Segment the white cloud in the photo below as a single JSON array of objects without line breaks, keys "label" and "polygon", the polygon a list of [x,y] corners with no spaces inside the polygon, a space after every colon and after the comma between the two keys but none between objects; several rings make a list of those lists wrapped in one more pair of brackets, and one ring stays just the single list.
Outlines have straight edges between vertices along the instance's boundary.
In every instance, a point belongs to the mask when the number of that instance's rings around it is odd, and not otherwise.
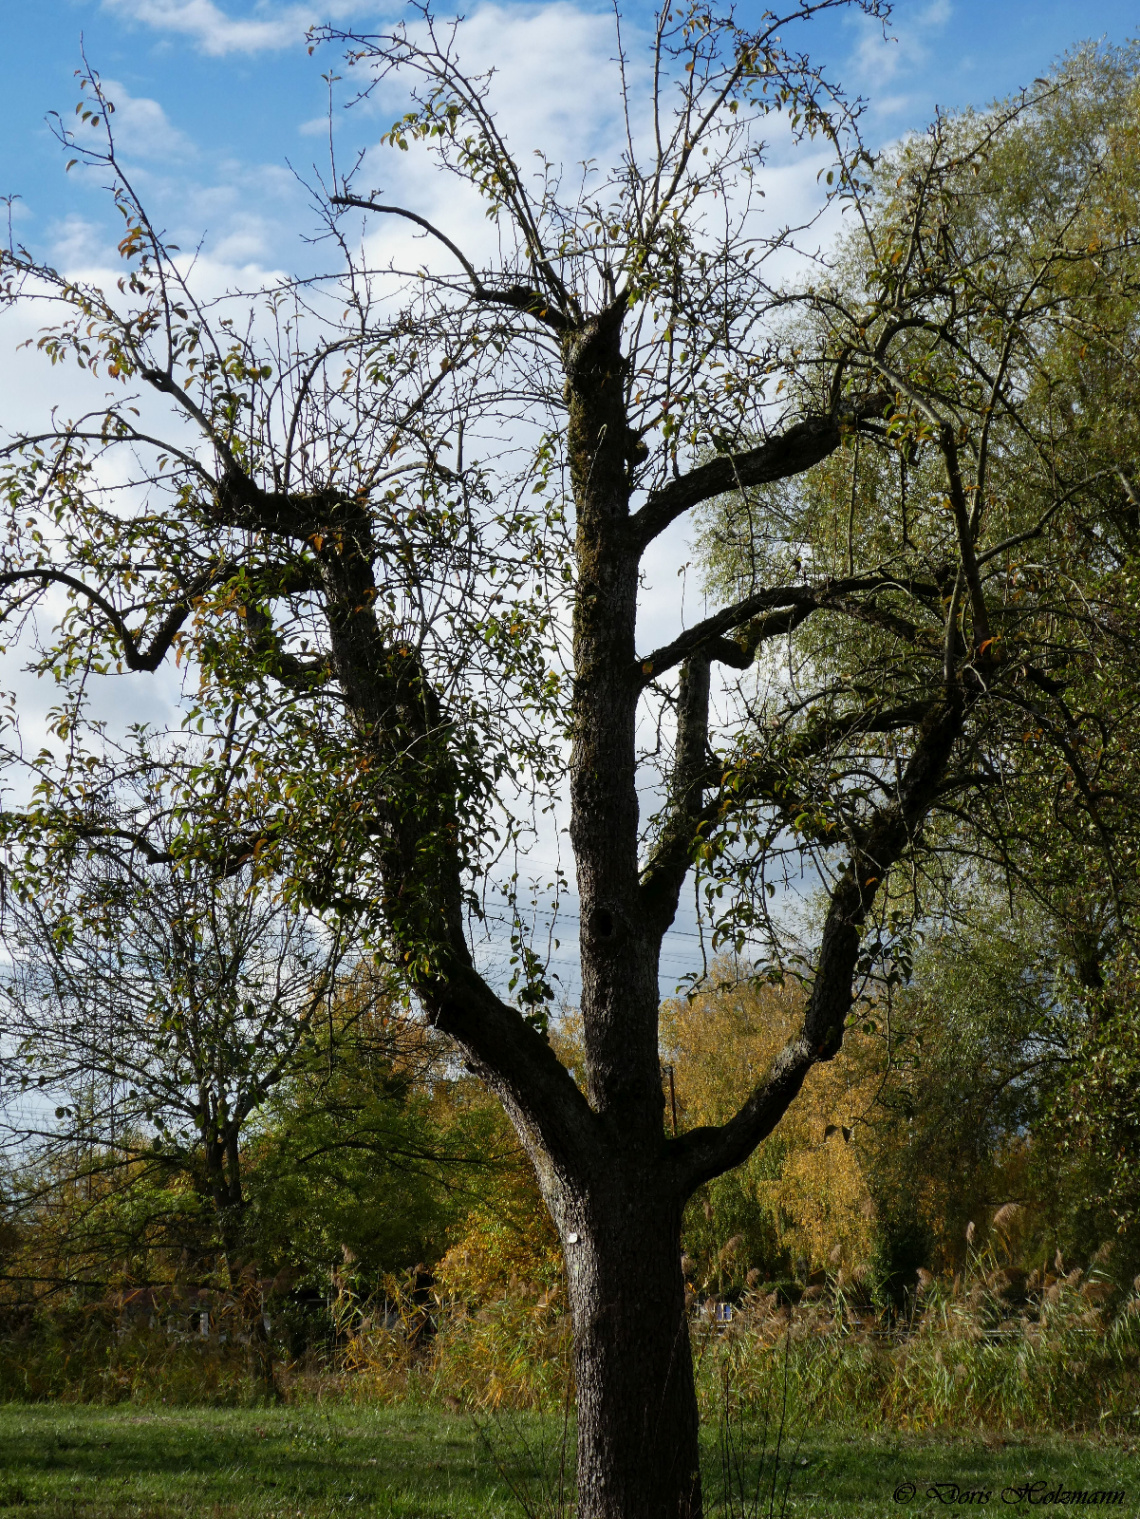
[{"label": "white cloud", "polygon": [[[928,67],[938,35],[950,20],[954,10],[951,0],[930,0],[925,4],[896,12],[890,31],[885,35],[881,24],[862,16],[855,21],[861,35],[852,60],[856,83],[864,90],[873,88],[872,111],[876,117],[888,117],[913,108],[919,97],[908,92],[905,87]],[[897,88],[889,95],[884,92],[889,83]]]},{"label": "white cloud", "polygon": [[586,12],[563,0],[524,12],[495,4],[481,5],[464,24],[461,34],[463,67],[474,74],[495,68],[494,104],[506,126],[517,152],[543,147],[552,159],[569,163],[595,152],[620,146],[623,131],[613,15]]},{"label": "white cloud", "polygon": [[116,106],[111,122],[119,147],[136,157],[169,159],[184,157],[193,152],[193,145],[190,139],[170,122],[163,108],[156,100],[146,97],[135,97],[118,81],[103,78],[101,85],[106,97]]},{"label": "white cloud", "polygon": [[[525,161],[536,148],[569,167],[585,157],[597,155],[606,166],[625,143],[616,38],[612,15],[587,11],[567,0],[526,7],[490,2],[467,13],[458,34],[458,52],[464,72],[471,78],[495,71],[490,103],[510,147]],[[404,79],[395,72],[360,110],[376,113],[386,120],[395,110],[404,110]],[[637,31],[628,22],[622,27],[625,44],[632,57],[626,68],[636,76],[648,66]],[[301,130],[314,133],[327,130],[327,116],[308,121]],[[423,29],[409,25],[409,33],[423,37]]]},{"label": "white cloud", "polygon": [[281,6],[262,3],[256,6],[252,14],[241,17],[231,16],[212,0],[104,0],[104,8],[127,21],[191,39],[201,51],[211,56],[279,50],[301,44],[308,28],[322,20],[347,16],[360,7],[355,0],[344,0],[320,6],[294,3]]},{"label": "white cloud", "polygon": [[900,73],[919,69],[929,61],[931,37],[944,27],[953,12],[949,0],[929,0],[928,4],[913,12],[907,11],[905,24],[896,24],[885,38],[881,26],[867,18],[861,18],[861,29],[864,34],[855,53],[855,63],[862,73],[884,84]]},{"label": "white cloud", "polygon": [[[524,175],[541,172],[537,151],[565,170],[564,194],[572,198],[583,160],[593,158],[602,172],[617,164],[626,141],[612,16],[584,11],[564,0],[518,10],[493,2],[470,12],[459,33],[459,55],[468,77],[495,71],[489,102],[498,126]],[[407,153],[374,147],[356,184],[357,194],[379,194],[387,204],[413,208],[447,233],[476,261],[496,258],[500,228],[486,217],[486,201],[470,186],[434,172],[419,146]],[[414,270],[427,263],[440,270],[450,270],[449,257],[406,222],[377,216],[367,221],[366,244],[372,260]],[[403,80],[393,75],[359,110],[377,116],[387,124],[406,109]],[[627,47],[637,50],[627,33]],[[319,125],[327,133],[327,117]]]},{"label": "white cloud", "polygon": [[264,281],[261,262],[269,251],[274,229],[261,217],[238,218],[224,235],[214,240],[211,249],[212,256],[223,266],[245,266],[241,282],[242,288],[259,288]]},{"label": "white cloud", "polygon": [[106,253],[106,229],[76,213],[63,218],[53,226],[50,253],[50,260],[55,267],[71,272],[81,268],[86,270]]}]

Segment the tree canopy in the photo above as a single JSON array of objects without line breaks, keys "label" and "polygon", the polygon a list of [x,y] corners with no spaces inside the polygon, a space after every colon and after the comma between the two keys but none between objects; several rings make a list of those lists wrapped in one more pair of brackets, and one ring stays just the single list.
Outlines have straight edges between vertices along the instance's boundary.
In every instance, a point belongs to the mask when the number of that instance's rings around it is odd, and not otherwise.
[{"label": "tree canopy", "polygon": [[[383,35],[318,34],[345,47],[365,90],[397,79],[410,100],[384,141],[479,192],[496,232],[497,252],[471,253],[413,208],[387,204],[370,157],[324,187],[320,210],[335,272],[211,300],[196,292],[193,267],[153,226],[115,147],[112,101],[89,72],[84,126],[63,134],[78,159],[104,172],[123,221],[123,277],[112,291],[69,278],[20,249],[3,255],[3,295],[49,313],[41,351],[91,374],[92,410],[12,440],[3,453],[8,532],[0,574],[9,626],[64,598],[36,668],[61,682],[54,746],[32,760],[35,798],[4,825],[24,849],[24,890],[52,851],[131,846],[151,866],[273,884],[284,900],[350,922],[504,1104],[564,1245],[574,1315],[581,1512],[596,1516],[698,1512],[696,1417],[678,1242],[685,1201],[771,1134],[815,1065],[835,1057],[862,985],[906,977],[914,920],[950,901],[969,870],[993,867],[1058,904],[1076,861],[1098,860],[1104,899],[1064,909],[1093,962],[1128,922],[1135,869],[1127,755],[1135,723],[1135,500],[1128,427],[1106,426],[1099,397],[1130,383],[1133,360],[1135,63],[1130,54],[1083,54],[1052,80],[987,114],[942,120],[876,162],[859,138],[858,111],[785,38],[833,0],[817,0],[746,28],[697,4],[659,13],[645,72],[622,72],[628,147],[608,170],[524,169],[494,116],[494,80],[463,71],[461,30],[419,9]],[[733,1112],[674,1136],[665,1126],[658,1030],[660,946],[694,872],[718,941],[804,979],[803,1012]],[[172,829],[144,809],[124,823],[110,803],[128,757],[85,720],[92,677],[182,661],[196,681],[184,730],[166,760]],[[546,1038],[551,989],[540,947],[524,932],[516,860],[556,809],[566,808],[580,910],[581,1085]],[[798,234],[763,209],[764,138],[779,125],[830,144],[829,203],[845,208],[848,233],[834,254],[794,257]],[[637,621],[647,552],[699,509],[721,605],[645,648]],[[508,991],[479,971],[477,925],[497,892],[513,921],[515,976]],[[351,231],[361,216],[395,218],[424,234],[413,268],[385,265]],[[792,873],[822,883],[823,910],[812,942],[790,944],[778,895]]]}]

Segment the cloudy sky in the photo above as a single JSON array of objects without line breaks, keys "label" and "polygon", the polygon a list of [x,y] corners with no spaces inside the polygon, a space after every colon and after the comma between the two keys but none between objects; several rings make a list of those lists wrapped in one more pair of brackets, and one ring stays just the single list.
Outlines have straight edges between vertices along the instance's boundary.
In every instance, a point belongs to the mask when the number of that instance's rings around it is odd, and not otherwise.
[{"label": "cloudy sky", "polygon": [[[207,236],[210,252],[227,264],[289,266],[303,257],[297,238],[309,225],[303,193],[290,171],[327,160],[327,87],[321,76],[339,63],[331,48],[310,58],[304,40],[306,26],[327,18],[365,30],[402,12],[400,3],[353,0],[42,0],[36,5],[8,5],[0,70],[0,193],[15,194],[20,237],[65,261],[85,255],[90,222],[99,220],[94,188],[69,181],[45,117],[74,109],[81,46],[113,90],[121,135],[136,160],[144,185],[182,235]],[[881,142],[924,123],[934,109],[987,103],[1044,73],[1056,57],[1085,37],[1106,37],[1119,43],[1140,29],[1140,4],[1133,0],[897,0],[889,39],[875,22],[842,10],[812,22],[802,39],[849,91],[868,97],[868,134]],[[552,4],[474,1],[467,8],[472,54],[498,65],[512,125],[554,146],[572,140],[603,148],[613,119],[612,10],[604,0],[558,0]],[[337,129],[345,154],[379,123],[337,111]],[[648,0],[622,0],[623,23],[633,40],[653,14]],[[742,22],[757,6],[745,0],[737,8]]]},{"label": "cloudy sky", "polygon": [[[300,178],[328,165],[329,88],[323,77],[340,65],[332,47],[308,55],[305,28],[325,19],[366,31],[404,13],[400,0],[256,0],[44,0],[5,8],[5,46],[0,56],[0,195],[11,195],[15,238],[67,270],[107,268],[116,231],[95,176],[64,173],[65,156],[52,134],[50,112],[73,119],[83,50],[117,104],[117,132],[138,186],[157,220],[182,247],[200,246],[211,281],[248,286],[275,270],[302,270],[317,256],[302,239],[315,225]],[[1089,37],[1119,43],[1140,31],[1139,0],[910,0],[897,0],[890,31],[849,9],[818,18],[797,37],[849,92],[867,98],[866,134],[875,147],[923,125],[935,110],[985,104],[1031,83],[1067,50]],[[497,67],[497,100],[515,151],[542,146],[550,157],[608,159],[619,137],[612,5],[601,0],[557,0],[547,4],[475,0],[468,6],[464,54],[474,68]],[[67,395],[68,377],[9,357],[17,331],[10,316],[0,320],[0,432],[7,432]],[[334,90],[333,131],[341,164],[377,138],[402,104],[392,95],[366,110],[344,111],[344,83]],[[115,700],[132,716],[168,720],[178,699],[176,686],[159,678],[123,683]],[[412,156],[394,154],[388,172],[392,198],[443,220],[436,186],[418,182]],[[816,182],[813,165],[788,161],[778,165],[768,192],[791,215]],[[662,545],[662,615],[677,611],[675,565],[684,556],[684,543]],[[653,18],[649,0],[621,0],[623,30],[631,52]],[[452,235],[479,237],[481,214],[451,198],[444,209]],[[681,924],[668,952],[665,980],[692,963],[691,925]],[[36,727],[37,691],[15,668],[0,683],[19,690],[29,731]],[[743,0],[736,13],[743,24],[762,7]]]}]

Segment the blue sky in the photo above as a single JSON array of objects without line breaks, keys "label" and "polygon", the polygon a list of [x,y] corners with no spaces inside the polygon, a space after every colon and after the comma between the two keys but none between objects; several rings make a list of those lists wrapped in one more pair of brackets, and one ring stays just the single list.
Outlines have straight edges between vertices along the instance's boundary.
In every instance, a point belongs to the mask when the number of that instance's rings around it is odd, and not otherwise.
[{"label": "blue sky", "polygon": [[[38,5],[8,5],[0,70],[0,192],[19,195],[19,236],[41,251],[75,251],[78,220],[97,215],[94,187],[65,180],[62,157],[43,119],[52,109],[69,114],[76,100],[81,36],[91,62],[114,86],[122,126],[151,196],[158,198],[178,235],[205,236],[223,260],[281,267],[303,258],[297,236],[312,224],[286,161],[305,171],[324,152],[319,126],[328,99],[321,75],[338,61],[331,49],[309,58],[304,42],[306,25],[331,16],[363,29],[401,12],[398,0],[380,6],[358,0],[43,0]],[[924,123],[934,108],[986,103],[1045,72],[1055,57],[1085,37],[1106,37],[1117,43],[1140,30],[1140,0],[1087,0],[1079,8],[1064,0],[898,0],[888,43],[874,24],[846,12],[812,22],[802,39],[849,89],[869,97],[868,133],[879,143]],[[590,107],[591,59],[608,50],[610,7],[599,0],[563,0],[547,5],[501,0],[493,7],[475,0],[465,12],[503,51],[504,86],[518,95],[550,93],[527,63],[546,43],[552,60],[565,60],[561,110],[573,113],[577,87]],[[358,115],[340,124],[345,149],[377,126]],[[646,0],[633,0],[622,8],[631,32],[653,12]],[[737,7],[742,20],[761,9],[746,2]]]},{"label": "blue sky", "polygon": [[[327,158],[327,88],[321,76],[339,63],[333,49],[307,55],[305,27],[330,17],[363,30],[403,12],[402,0],[260,0],[42,0],[36,5],[8,2],[0,67],[0,194],[13,194],[16,237],[67,270],[109,268],[114,225],[95,177],[64,174],[65,158],[44,120],[53,109],[69,117],[76,102],[81,40],[118,104],[116,123],[138,186],[157,221],[185,248],[204,240],[203,276],[215,286],[256,283],[273,270],[297,270],[319,255],[301,241],[314,225],[305,194],[286,164],[305,172]],[[867,97],[866,134],[875,147],[923,125],[935,109],[982,105],[1032,82],[1069,48],[1089,37],[1121,42],[1140,30],[1140,0],[1089,0],[1079,9],[1066,0],[898,0],[888,41],[881,28],[847,11],[812,22],[799,39],[849,91]],[[479,67],[497,66],[503,118],[519,156],[538,144],[572,162],[587,150],[607,157],[615,135],[612,9],[600,0],[555,0],[544,4],[474,0],[466,8],[472,56]],[[74,377],[25,357],[12,366],[11,339],[31,335],[0,316],[0,434],[38,417],[55,401],[69,408]],[[411,155],[393,154],[393,198],[432,215],[462,240],[480,235],[481,213],[417,178]],[[686,555],[680,540],[663,545],[661,564],[648,566],[646,646],[664,642],[677,613],[676,566]],[[180,696],[175,676],[168,673],[118,682],[110,704],[132,719],[175,721]],[[340,160],[377,136],[399,107],[392,99],[373,112],[336,113]],[[49,696],[15,668],[11,655],[0,683],[16,690],[29,737],[35,739]],[[662,984],[666,991],[697,958],[689,909],[666,945]],[[788,165],[774,180],[788,205],[815,185],[816,165]],[[622,5],[628,41],[653,15],[647,0]],[[557,962],[568,989],[575,980],[572,918]],[[761,9],[745,0],[736,9],[742,23]]]}]

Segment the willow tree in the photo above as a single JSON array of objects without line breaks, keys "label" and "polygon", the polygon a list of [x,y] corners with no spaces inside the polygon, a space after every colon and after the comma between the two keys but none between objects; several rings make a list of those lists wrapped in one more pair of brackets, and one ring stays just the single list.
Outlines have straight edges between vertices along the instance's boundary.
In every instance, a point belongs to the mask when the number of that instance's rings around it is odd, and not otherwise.
[{"label": "willow tree", "polygon": [[[463,71],[461,27],[438,28],[425,11],[382,37],[337,35],[365,87],[406,88],[409,106],[385,140],[482,197],[497,233],[492,255],[462,246],[456,230],[384,199],[369,159],[328,187],[326,233],[345,261],[339,273],[208,304],[146,216],[113,145],[73,149],[110,173],[128,269],[117,294],[75,282],[19,252],[5,261],[8,298],[63,307],[40,347],[112,387],[87,416],[14,441],[6,454],[11,528],[2,575],[11,619],[53,587],[67,605],[40,665],[70,692],[56,719],[68,742],[39,761],[35,807],[7,824],[68,847],[99,847],[98,775],[114,762],[83,722],[94,672],[153,671],[174,657],[194,672],[193,710],[170,766],[184,776],[174,854],[230,875],[273,872],[296,897],[367,920],[376,947],[502,1102],[527,1152],[564,1247],[575,1338],[580,1513],[594,1519],[700,1512],[697,1417],[679,1249],[681,1211],[697,1186],[741,1162],[781,1119],[813,1065],[839,1052],[859,976],[894,953],[876,904],[898,902],[889,883],[938,839],[926,826],[989,782],[991,695],[1019,691],[1024,664],[1009,617],[1014,549],[1063,521],[1070,476],[1049,469],[1049,423],[1030,422],[1042,499],[1021,495],[1017,521],[989,508],[998,457],[1015,457],[1026,380],[1069,295],[1054,274],[1085,254],[1077,222],[1031,240],[1003,285],[981,240],[963,251],[942,214],[1019,112],[985,123],[947,152],[945,128],[917,144],[897,196],[877,189],[849,107],[787,42],[822,0],[745,29],[696,5],[662,11],[642,59],[618,58],[629,136],[614,169],[571,184],[558,163],[514,156],[493,111],[493,80]],[[694,870],[705,884],[721,939],[786,965],[769,901],[790,860],[826,883],[827,912],[807,959],[803,1023],[732,1119],[673,1136],[664,1122],[658,1039],[660,948]],[[688,513],[728,495],[746,503],[749,542],[769,545],[725,604],[651,649],[638,638],[639,598],[647,557]],[[540,947],[525,932],[518,863],[551,807],[566,803],[580,905],[582,1089],[544,1037],[551,991]],[[796,235],[762,199],[765,132],[812,133],[835,150],[831,189],[865,218],[863,260],[819,264],[797,293],[765,271],[793,267]],[[756,490],[856,457],[886,459],[873,534],[852,530],[834,561],[834,511],[788,517],[780,498]],[[479,972],[479,925],[501,890],[515,965],[508,991]],[[898,678],[831,679],[824,661],[850,628]],[[388,264],[354,239],[360,221],[413,233],[412,268]],[[899,473],[917,448],[939,486],[915,499]],[[89,80],[90,118],[113,124],[97,80]],[[226,786],[204,785],[224,754]]]}]

